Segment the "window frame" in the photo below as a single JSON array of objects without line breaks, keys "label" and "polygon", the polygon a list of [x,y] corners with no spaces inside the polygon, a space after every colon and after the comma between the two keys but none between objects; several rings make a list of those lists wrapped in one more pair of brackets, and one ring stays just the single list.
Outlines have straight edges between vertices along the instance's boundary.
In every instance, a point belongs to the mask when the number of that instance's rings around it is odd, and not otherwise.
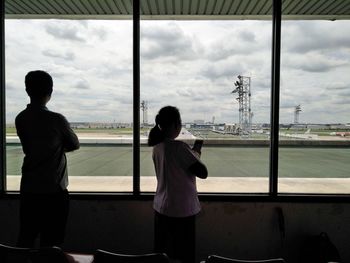
[{"label": "window frame", "polygon": [[4,44],[5,36],[4,27],[5,27],[4,23],[5,19],[5,1],[1,1],[0,6],[1,17],[0,26],[0,36],[1,38],[0,49],[0,104],[0,144],[1,149],[0,158],[0,194],[5,193],[6,183],[6,131],[5,108],[5,42]]},{"label": "window frame", "polygon": [[[269,192],[256,194],[252,193],[207,193],[203,192],[199,193],[200,200],[203,201],[255,202],[259,201],[274,202],[320,202],[332,202],[335,200],[338,202],[348,202],[350,199],[350,194],[296,194],[294,193],[282,194],[278,192],[278,162],[279,140],[279,113],[280,91],[280,74],[281,40],[282,0],[272,0],[272,40],[271,81],[270,119],[271,123],[269,154]],[[132,17],[133,21],[133,147],[133,183],[132,192],[71,192],[73,199],[82,199],[123,200],[153,200],[154,193],[140,191],[140,99],[140,0],[134,0]],[[7,198],[18,198],[19,191],[6,191],[6,145],[5,94],[5,36],[4,32],[5,10],[5,1],[1,1],[0,8],[1,15],[0,34],[1,39],[0,48],[0,125],[0,145],[1,149],[0,160],[0,196]]]},{"label": "window frame", "polygon": [[271,115],[270,120],[271,124],[270,137],[270,154],[269,163],[270,167],[269,174],[269,192],[271,196],[278,196],[278,164],[279,156],[278,158],[279,144],[279,112],[280,90],[280,64],[281,42],[281,37],[282,1],[278,0],[273,0],[272,28],[272,59],[271,66],[272,70],[271,77],[271,108],[270,112]]}]

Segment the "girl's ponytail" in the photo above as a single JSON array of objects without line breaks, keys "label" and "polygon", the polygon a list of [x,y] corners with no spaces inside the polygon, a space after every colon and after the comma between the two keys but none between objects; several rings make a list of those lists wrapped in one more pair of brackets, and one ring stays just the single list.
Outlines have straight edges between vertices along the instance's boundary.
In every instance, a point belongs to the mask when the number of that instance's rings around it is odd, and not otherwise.
[{"label": "girl's ponytail", "polygon": [[159,115],[157,115],[156,118],[156,122],[155,126],[151,129],[148,138],[148,146],[154,146],[160,143],[164,140],[165,137],[163,133],[160,128],[159,121]]}]

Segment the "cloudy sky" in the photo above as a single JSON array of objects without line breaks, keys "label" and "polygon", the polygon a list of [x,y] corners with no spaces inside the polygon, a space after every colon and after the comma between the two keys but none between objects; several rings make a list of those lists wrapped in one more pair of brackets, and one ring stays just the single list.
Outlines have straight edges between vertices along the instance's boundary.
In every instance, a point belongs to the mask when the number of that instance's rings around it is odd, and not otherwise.
[{"label": "cloudy sky", "polygon": [[[148,118],[151,123],[156,113],[164,105],[174,105],[179,107],[184,121],[192,121],[196,119],[211,121],[215,115],[215,122],[238,123],[238,104],[231,92],[234,88],[233,84],[238,75],[251,76],[251,106],[254,113],[253,122],[269,123],[270,105],[271,56],[271,21],[141,21],[141,99],[149,102]],[[54,78],[54,91],[52,99],[48,106],[51,110],[61,112],[71,121],[132,122],[132,21],[60,20],[6,20],[6,97],[7,123],[12,123],[17,113],[29,102],[24,89],[24,76],[28,71],[39,69],[48,71]],[[294,122],[293,110],[296,105],[301,104],[300,122],[315,123],[341,123],[350,122],[350,46],[349,21],[290,21],[282,23],[281,103],[280,122],[285,123]]]}]

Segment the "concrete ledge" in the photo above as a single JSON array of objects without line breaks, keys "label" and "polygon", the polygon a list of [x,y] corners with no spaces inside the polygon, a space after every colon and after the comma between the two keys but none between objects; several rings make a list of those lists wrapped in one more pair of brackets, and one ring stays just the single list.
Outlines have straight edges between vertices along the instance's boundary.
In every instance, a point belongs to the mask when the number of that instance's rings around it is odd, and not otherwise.
[{"label": "concrete ledge", "polygon": [[[334,194],[350,194],[350,178],[279,178],[279,193],[303,193]],[[264,193],[268,192],[268,178],[254,177],[212,177],[205,180],[197,179],[197,187],[199,192],[220,193]],[[70,183],[69,187],[69,191],[76,192],[82,191],[95,192],[123,192],[132,191],[132,177],[128,176],[71,176],[69,179]],[[145,176],[141,178],[141,191],[150,192],[154,192],[156,188],[156,177]],[[21,176],[7,176],[7,190],[11,191],[15,191],[19,190],[20,180]]]}]

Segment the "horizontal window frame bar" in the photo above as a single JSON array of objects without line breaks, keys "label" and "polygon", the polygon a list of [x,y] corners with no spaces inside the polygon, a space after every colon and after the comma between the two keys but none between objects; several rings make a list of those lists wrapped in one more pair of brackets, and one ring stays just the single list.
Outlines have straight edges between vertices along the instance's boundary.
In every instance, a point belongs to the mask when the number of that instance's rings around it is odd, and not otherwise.
[{"label": "horizontal window frame bar", "polygon": [[[236,203],[240,202],[269,203],[350,203],[350,195],[344,194],[279,194],[275,196],[267,194],[253,194],[249,193],[245,194],[239,193],[226,194],[222,193],[199,193],[198,195],[200,202],[231,202]],[[154,197],[154,193],[148,192],[142,192],[138,195],[135,195],[131,192],[70,192],[70,200],[94,200],[99,201],[99,200],[122,201],[152,201]],[[0,200],[19,200],[21,194],[17,191],[10,191],[0,195]]]},{"label": "horizontal window frame bar", "polygon": [[[271,21],[271,14],[266,15],[201,15],[195,15],[197,16],[189,15],[141,15],[141,20],[172,20],[191,21],[214,20],[212,21],[221,20],[246,20]],[[132,20],[132,15],[65,15],[38,14],[6,14],[4,19],[9,19],[13,20],[18,19],[42,19],[83,20]],[[350,20],[350,15],[301,15],[283,14],[283,20],[310,20],[308,21],[319,20],[333,21],[340,20]]]}]

